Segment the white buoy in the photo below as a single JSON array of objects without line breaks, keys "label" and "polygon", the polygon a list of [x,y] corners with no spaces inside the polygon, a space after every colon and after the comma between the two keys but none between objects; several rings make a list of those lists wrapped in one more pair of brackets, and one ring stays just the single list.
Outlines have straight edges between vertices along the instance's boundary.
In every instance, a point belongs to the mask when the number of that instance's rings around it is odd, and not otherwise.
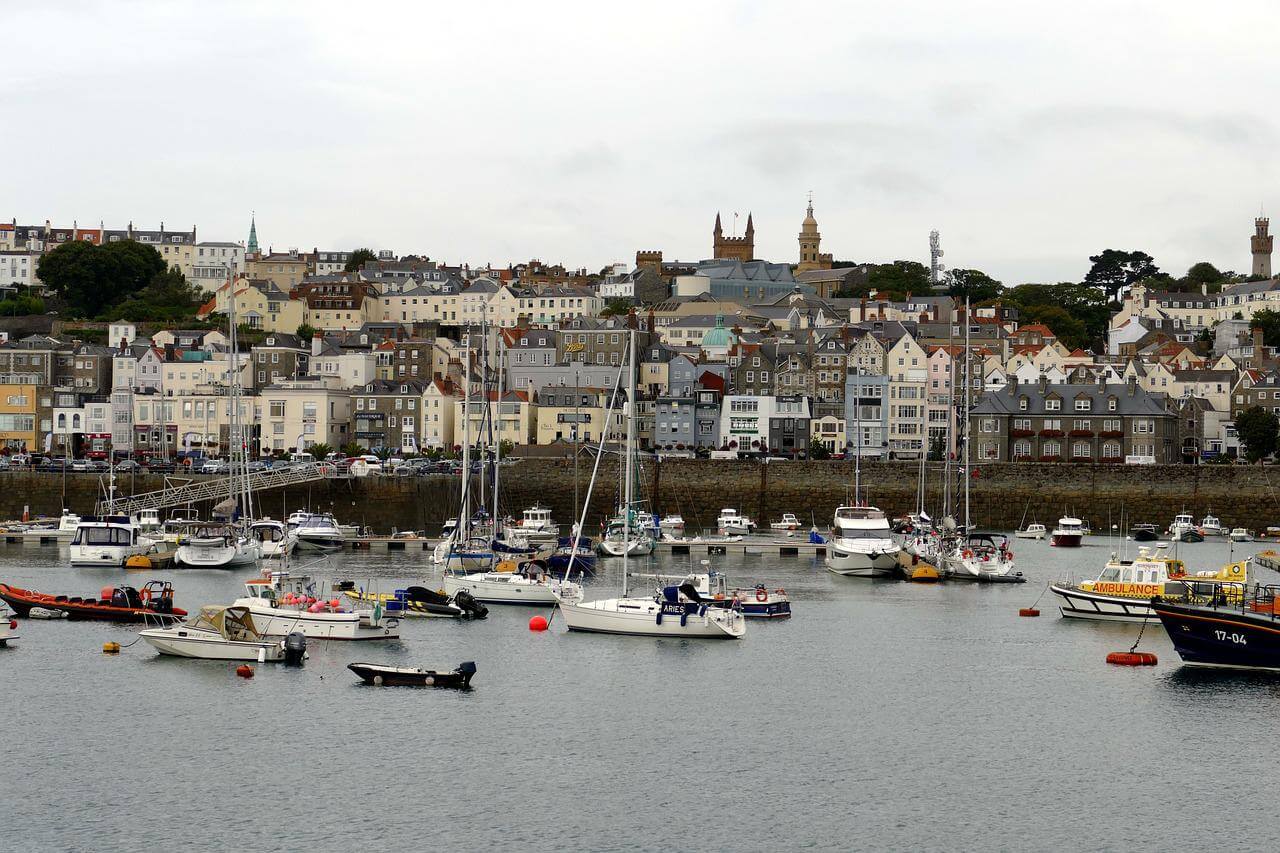
[{"label": "white buoy", "polygon": [[258,651],[257,659],[259,663],[264,663],[266,660],[266,652],[265,647],[261,647]]}]

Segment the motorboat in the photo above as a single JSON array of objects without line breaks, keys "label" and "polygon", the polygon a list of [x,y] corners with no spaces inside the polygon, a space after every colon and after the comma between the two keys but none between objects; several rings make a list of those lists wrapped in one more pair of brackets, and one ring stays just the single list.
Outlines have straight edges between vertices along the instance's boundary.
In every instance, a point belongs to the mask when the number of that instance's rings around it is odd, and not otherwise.
[{"label": "motorboat", "polygon": [[305,518],[299,521],[294,532],[297,550],[331,552],[341,550],[345,543],[345,536],[331,513],[308,513]]},{"label": "motorboat", "polygon": [[69,547],[71,566],[104,566],[123,567],[129,557],[155,552],[155,544],[150,538],[142,536],[136,521],[128,516],[109,515],[100,517],[87,516],[80,519]]},{"label": "motorboat", "polygon": [[288,528],[284,522],[268,518],[262,518],[251,523],[249,529],[249,536],[258,542],[262,559],[278,559],[286,557],[292,552],[296,544],[296,528],[292,529]]},{"label": "motorboat", "polygon": [[633,557],[650,555],[656,546],[654,540],[647,530],[640,524],[634,513],[630,513],[631,519],[629,524],[620,516],[610,521],[596,547],[600,556],[618,557],[623,555],[624,547],[628,556]]},{"label": "motorboat", "polygon": [[1038,523],[1032,523],[1023,528],[1016,531],[1014,537],[1024,539],[1043,540],[1047,534],[1047,529],[1045,525]]},{"label": "motorboat", "polygon": [[1025,577],[1015,569],[1014,555],[1010,547],[1008,538],[1002,534],[974,532],[956,540],[943,558],[942,563],[948,578],[958,580],[967,580],[990,583],[1025,583]]},{"label": "motorboat", "polygon": [[139,635],[162,655],[211,660],[302,663],[306,656],[306,639],[300,632],[292,633],[282,639],[272,638],[260,631],[247,607],[204,606],[191,620],[167,627],[145,629]]},{"label": "motorboat", "polygon": [[1073,548],[1081,546],[1084,533],[1084,525],[1080,519],[1068,516],[1060,518],[1051,535],[1051,545],[1055,547],[1068,547]]},{"label": "motorboat", "polygon": [[1230,530],[1229,537],[1232,541],[1239,542],[1248,542],[1253,541],[1252,535],[1248,529],[1241,527],[1235,527]]},{"label": "motorboat", "polygon": [[347,668],[361,678],[364,683],[376,686],[403,686],[469,689],[471,680],[476,671],[475,663],[468,661],[461,664],[452,671],[441,671],[402,667],[393,667],[380,664],[362,663],[350,663]]},{"label": "motorboat", "polygon": [[9,642],[18,639],[16,632],[18,628],[18,624],[11,613],[0,610],[0,648],[6,647]]},{"label": "motorboat", "polygon": [[1133,525],[1130,529],[1130,536],[1134,542],[1156,542],[1159,538],[1159,532],[1156,525],[1148,523],[1140,523]]},{"label": "motorboat", "polygon": [[28,617],[33,607],[64,614],[71,621],[102,621],[122,623],[145,621],[154,621],[162,623],[179,621],[187,616],[187,612],[173,606],[174,591],[170,583],[152,580],[139,589],[130,586],[104,587],[100,592],[100,598],[48,594],[0,583],[0,598],[21,617]]},{"label": "motorboat", "polygon": [[233,569],[255,566],[261,558],[260,544],[256,537],[245,536],[239,529],[228,523],[208,522],[193,526],[189,535],[182,539],[175,552],[174,559],[176,564],[186,568]]},{"label": "motorboat", "polygon": [[1280,586],[1260,585],[1248,590],[1243,584],[1229,589],[1232,594],[1223,594],[1182,601],[1154,598],[1149,607],[1160,620],[1183,663],[1192,666],[1234,669],[1280,671]]},{"label": "motorboat", "polygon": [[1166,534],[1172,541],[1186,541],[1187,534],[1196,530],[1196,528],[1193,517],[1190,513],[1183,512],[1176,515],[1174,521],[1170,524]]},{"label": "motorboat", "polygon": [[680,514],[670,513],[663,516],[659,522],[659,533],[662,538],[680,538],[684,536],[686,528],[686,522]]},{"label": "motorboat", "polygon": [[559,536],[559,528],[552,518],[550,509],[536,505],[524,510],[520,521],[507,525],[506,531],[515,534],[517,538],[522,539],[529,543],[545,543],[554,542]]},{"label": "motorboat", "polygon": [[55,526],[51,521],[32,525],[29,529],[33,531],[52,531],[59,542],[68,542],[73,539],[77,528],[81,520],[80,516],[64,508]]},{"label": "motorboat", "polygon": [[1181,599],[1206,595],[1223,588],[1223,584],[1240,585],[1247,581],[1247,560],[1227,564],[1216,572],[1203,571],[1189,574],[1183,561],[1167,554],[1165,544],[1153,548],[1140,548],[1134,560],[1119,559],[1114,553],[1095,579],[1074,585],[1054,584],[1049,587],[1060,600],[1059,610],[1063,617],[1102,621],[1141,622],[1155,616],[1150,604],[1153,597]]},{"label": "motorboat", "polygon": [[155,541],[163,541],[164,533],[164,525],[158,509],[140,509],[137,515],[137,523],[141,534]]},{"label": "motorboat", "polygon": [[1204,536],[1223,536],[1227,535],[1227,530],[1223,528],[1219,519],[1210,512],[1203,517],[1199,527],[1199,532]]},{"label": "motorboat", "polygon": [[291,576],[288,572],[273,572],[269,579],[254,579],[245,582],[245,597],[236,600],[232,606],[247,608],[262,634],[273,636],[282,636],[299,631],[309,638],[332,640],[386,640],[399,638],[399,620],[386,612],[380,603],[375,602],[370,609],[350,610],[342,606],[339,598],[325,598],[308,576]]},{"label": "motorboat", "polygon": [[896,571],[901,547],[893,538],[888,519],[883,510],[870,506],[841,506],[836,509],[832,527],[832,537],[828,545],[825,561],[828,570],[836,574],[853,577],[889,577]]},{"label": "motorboat", "polygon": [[784,513],[779,521],[770,523],[770,530],[777,532],[794,532],[801,528],[801,523],[794,513]]},{"label": "motorboat", "polygon": [[477,601],[465,590],[461,590],[453,597],[417,585],[395,590],[390,594],[369,592],[348,582],[339,584],[334,588],[357,604],[370,605],[380,603],[389,616],[405,617],[448,618],[482,619],[488,615],[487,607]]},{"label": "motorboat", "polygon": [[472,573],[446,570],[443,576],[444,592],[455,599],[462,592],[468,593],[474,600],[487,604],[535,605],[550,606],[561,600],[578,600],[583,593],[580,584],[554,578],[534,560],[519,566],[513,561],[502,561],[491,571]]},{"label": "motorboat", "polygon": [[[693,585],[700,598],[711,602],[712,607],[737,608],[748,618],[788,618],[792,615],[789,598],[783,588],[769,590],[766,585],[760,582],[751,588],[730,588],[725,573],[709,570],[686,575],[679,583]],[[633,575],[633,577],[648,577],[644,575]]]},{"label": "motorboat", "polygon": [[723,508],[717,518],[717,529],[722,535],[737,534],[750,534],[755,530],[756,524],[748,517],[731,508]]},{"label": "motorboat", "polygon": [[561,600],[559,606],[569,631],[647,636],[719,639],[737,639],[745,635],[746,618],[740,608],[715,606],[714,601],[704,598],[692,583],[687,581],[677,585],[667,586],[650,596],[626,596],[599,600],[589,602]]}]

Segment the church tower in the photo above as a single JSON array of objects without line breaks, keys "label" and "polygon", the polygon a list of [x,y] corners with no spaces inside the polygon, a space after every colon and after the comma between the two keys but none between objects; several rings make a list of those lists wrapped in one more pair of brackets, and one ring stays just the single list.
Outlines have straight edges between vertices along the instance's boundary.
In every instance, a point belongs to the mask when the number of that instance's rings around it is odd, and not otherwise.
[{"label": "church tower", "polygon": [[813,214],[812,197],[810,196],[806,217],[804,218],[798,238],[800,252],[797,268],[799,272],[817,269],[830,269],[832,264],[832,255],[820,253],[821,236]]},{"label": "church tower", "polygon": [[256,216],[251,215],[251,226],[246,247],[246,255],[252,255],[257,256],[259,253],[259,245],[256,230]]},{"label": "church tower", "polygon": [[748,216],[744,237],[724,237],[719,211],[717,212],[713,232],[713,259],[733,259],[745,262],[754,259],[754,227],[751,212]]},{"label": "church tower", "polygon": [[1269,233],[1269,218],[1260,216],[1255,219],[1255,233],[1251,238],[1252,262],[1252,275],[1267,278],[1271,278],[1271,257],[1273,246],[1273,238]]}]

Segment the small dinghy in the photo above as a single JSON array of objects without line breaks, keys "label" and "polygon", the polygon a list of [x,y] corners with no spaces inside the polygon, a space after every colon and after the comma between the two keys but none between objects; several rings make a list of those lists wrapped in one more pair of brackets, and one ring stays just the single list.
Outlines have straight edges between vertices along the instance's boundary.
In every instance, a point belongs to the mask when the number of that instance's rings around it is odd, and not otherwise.
[{"label": "small dinghy", "polygon": [[351,663],[347,668],[360,677],[364,683],[377,686],[405,686],[468,689],[472,678],[476,671],[475,663],[469,661],[460,664],[453,672],[441,672],[433,670],[403,667],[395,667],[369,663]]},{"label": "small dinghy", "polygon": [[478,602],[465,590],[459,590],[453,597],[419,586],[414,586],[395,590],[393,594],[373,593],[355,587],[353,582],[339,582],[335,589],[352,600],[364,604],[381,603],[389,616],[402,616],[481,619],[487,617],[488,611],[484,605]]}]

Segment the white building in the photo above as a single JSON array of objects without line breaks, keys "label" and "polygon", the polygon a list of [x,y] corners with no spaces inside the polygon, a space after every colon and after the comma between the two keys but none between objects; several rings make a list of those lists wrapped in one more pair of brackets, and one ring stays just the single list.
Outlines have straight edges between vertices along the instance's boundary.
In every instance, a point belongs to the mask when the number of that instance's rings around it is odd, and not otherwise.
[{"label": "white building", "polygon": [[30,288],[40,284],[36,275],[36,269],[40,256],[38,252],[17,249],[0,251],[0,288]]},{"label": "white building", "polygon": [[212,292],[229,280],[233,280],[244,270],[244,248],[240,243],[226,242],[201,242],[196,245],[190,264],[190,283],[207,293]]}]

